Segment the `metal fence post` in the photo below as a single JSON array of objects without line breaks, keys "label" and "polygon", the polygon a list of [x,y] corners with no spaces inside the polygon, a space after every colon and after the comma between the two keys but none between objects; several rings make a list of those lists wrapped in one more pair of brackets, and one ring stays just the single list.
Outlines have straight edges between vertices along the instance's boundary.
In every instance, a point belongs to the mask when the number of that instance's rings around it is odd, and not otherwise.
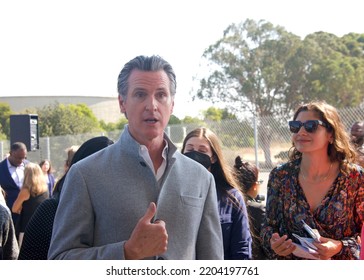
[{"label": "metal fence post", "polygon": [[255,112],[253,115],[254,137],[254,142],[255,158],[255,165],[259,168],[258,151],[258,137],[257,122],[257,118]]},{"label": "metal fence post", "polygon": [[166,128],[166,133],[169,138],[171,137],[171,128],[172,127],[168,126]]},{"label": "metal fence post", "polygon": [[46,137],[46,146],[47,156],[46,158],[51,161],[51,157],[50,146],[50,137]]}]

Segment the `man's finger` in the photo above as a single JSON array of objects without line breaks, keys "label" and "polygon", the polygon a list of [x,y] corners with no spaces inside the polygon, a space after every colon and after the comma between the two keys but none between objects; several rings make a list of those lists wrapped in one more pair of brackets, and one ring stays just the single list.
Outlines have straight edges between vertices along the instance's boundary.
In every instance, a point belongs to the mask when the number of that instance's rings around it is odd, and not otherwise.
[{"label": "man's finger", "polygon": [[158,219],[154,221],[154,224],[159,224],[163,226],[164,228],[165,226],[165,222],[162,220]]},{"label": "man's finger", "polygon": [[151,223],[150,222],[153,218],[156,212],[156,204],[153,202],[151,202],[146,212],[142,218],[141,217],[141,221],[147,222]]}]

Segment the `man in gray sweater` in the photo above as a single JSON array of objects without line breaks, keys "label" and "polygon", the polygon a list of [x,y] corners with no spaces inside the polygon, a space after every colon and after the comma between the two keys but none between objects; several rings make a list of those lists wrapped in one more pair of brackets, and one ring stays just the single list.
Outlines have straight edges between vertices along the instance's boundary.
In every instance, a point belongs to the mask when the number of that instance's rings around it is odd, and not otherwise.
[{"label": "man in gray sweater", "polygon": [[73,165],[69,171],[62,192],[55,219],[51,243],[48,258],[53,259],[183,259],[223,259],[223,249],[221,229],[218,215],[215,183],[211,174],[201,165],[181,154],[164,132],[173,110],[176,87],[176,77],[171,65],[159,56],[138,56],[127,63],[119,74],[118,82],[119,102],[120,110],[127,117],[128,122],[119,140],[114,144]]}]

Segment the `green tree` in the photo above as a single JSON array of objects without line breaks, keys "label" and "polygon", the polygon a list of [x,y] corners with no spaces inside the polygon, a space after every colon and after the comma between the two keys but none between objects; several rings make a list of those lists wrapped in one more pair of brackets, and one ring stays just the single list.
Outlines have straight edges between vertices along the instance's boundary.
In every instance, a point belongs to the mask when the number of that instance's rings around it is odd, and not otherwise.
[{"label": "green tree", "polygon": [[124,127],[126,123],[127,125],[128,120],[123,116],[115,123],[110,123],[112,122],[107,123],[106,124],[104,120],[100,120],[100,126],[104,131],[108,132],[118,130],[122,130]]},{"label": "green tree", "polygon": [[202,120],[196,117],[186,116],[182,119],[182,123],[185,124],[194,124],[201,125],[206,124]]},{"label": "green tree", "polygon": [[229,112],[227,108],[222,108],[224,109],[213,107],[209,107],[208,109],[202,112],[204,117],[204,120],[207,121],[215,121],[219,122],[222,120],[235,120],[237,119],[235,115]]},{"label": "green tree", "polygon": [[48,136],[55,136],[73,134],[82,134],[84,133],[102,131],[98,121],[92,111],[87,105],[83,104],[71,104],[67,105],[58,103],[56,103],[36,110],[39,118],[39,128],[41,137]]},{"label": "green tree", "polygon": [[[244,22],[237,24],[232,24],[225,30],[221,39],[206,49],[203,56],[209,64],[210,73],[200,80],[200,87],[193,97],[225,105],[228,110],[241,118],[248,112],[265,119],[274,118],[281,122],[291,115],[298,104],[317,99],[323,99],[336,107],[355,106],[362,102],[364,95],[364,34],[349,34],[341,38],[329,33],[319,32],[309,35],[303,40],[279,26],[274,26],[270,23],[263,20],[257,22],[249,19]],[[259,120],[259,134],[261,139],[267,166],[271,165],[270,149],[271,130],[267,121]]]},{"label": "green tree", "polygon": [[172,114],[170,118],[168,123],[169,125],[180,124],[181,122],[181,120],[179,118]]},{"label": "green tree", "polygon": [[128,122],[128,121],[124,115],[123,118],[122,116],[116,124],[116,128],[120,130],[124,129],[124,127]]},{"label": "green tree", "polygon": [[112,122],[107,123],[103,120],[101,120],[100,119],[99,124],[103,131],[113,131],[117,129],[116,127],[116,123],[112,123]]},{"label": "green tree", "polygon": [[222,109],[221,109],[214,107],[210,107],[205,111],[203,113],[205,121],[206,120],[213,121],[217,121],[217,122],[221,121],[222,117]]},{"label": "green tree", "polygon": [[10,139],[10,115],[14,114],[13,113],[10,108],[10,106],[9,104],[0,102],[0,139]]},{"label": "green tree", "polygon": [[[203,54],[204,58],[211,62],[212,73],[208,77],[201,80],[196,96],[201,99],[208,100],[225,104],[227,109],[236,114],[244,112],[251,112],[255,115],[264,116],[271,116],[281,114],[287,114],[298,102],[297,97],[288,94],[286,64],[301,45],[301,41],[299,37],[286,31],[283,27],[275,26],[268,22],[262,20],[258,22],[249,19],[239,24],[232,24],[225,30],[222,38],[208,48]],[[267,164],[271,164],[270,149],[265,149],[265,157]],[[269,130],[262,129],[262,134]]]},{"label": "green tree", "polygon": [[324,100],[338,108],[357,106],[362,102],[364,95],[364,56],[363,52],[364,48],[364,34],[358,34],[350,33],[340,38],[332,34],[323,32],[317,32],[307,36],[303,41],[303,45],[304,51],[299,54],[305,53],[302,65],[307,70],[303,74],[305,81],[303,93],[304,101],[320,98]]},{"label": "green tree", "polygon": [[231,112],[236,113],[246,111],[256,113],[261,116],[270,116],[274,114],[286,113],[290,108],[284,106],[286,98],[287,92],[285,65],[301,44],[300,38],[284,30],[284,28],[279,26],[275,27],[270,23],[263,21],[256,22],[248,19],[244,23],[236,24],[231,24],[224,32],[223,38],[212,45],[204,52],[203,56],[213,64],[209,66],[214,70],[207,78],[203,78],[200,83],[200,87],[196,95],[199,99],[210,100],[213,102],[223,102]]}]

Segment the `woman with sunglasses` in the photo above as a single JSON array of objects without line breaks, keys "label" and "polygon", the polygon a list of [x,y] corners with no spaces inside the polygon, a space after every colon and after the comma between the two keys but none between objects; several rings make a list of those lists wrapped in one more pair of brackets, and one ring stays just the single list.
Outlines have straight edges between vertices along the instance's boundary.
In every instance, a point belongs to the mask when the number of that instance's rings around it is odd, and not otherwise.
[{"label": "woman with sunglasses", "polygon": [[[322,101],[317,101],[302,105],[295,112],[293,121],[289,122],[293,145],[290,151],[290,161],[273,169],[269,176],[266,210],[266,219],[261,234],[264,250],[270,259],[300,259],[304,258],[321,259],[359,259],[360,247],[358,243],[358,238],[364,218],[364,176],[363,169],[354,163],[356,159],[356,153],[350,143],[350,139],[336,109],[332,106]],[[299,236],[308,238],[317,236],[317,241],[309,240],[315,249],[309,254],[299,246]]]},{"label": "woman with sunglasses", "polygon": [[181,152],[188,157],[200,163],[211,172],[214,177],[216,186],[220,219],[223,236],[224,260],[252,259],[252,242],[249,225],[249,221],[246,207],[243,196],[239,189],[239,184],[230,166],[226,163],[218,137],[209,129],[203,128],[197,128],[189,133],[184,140]]}]

